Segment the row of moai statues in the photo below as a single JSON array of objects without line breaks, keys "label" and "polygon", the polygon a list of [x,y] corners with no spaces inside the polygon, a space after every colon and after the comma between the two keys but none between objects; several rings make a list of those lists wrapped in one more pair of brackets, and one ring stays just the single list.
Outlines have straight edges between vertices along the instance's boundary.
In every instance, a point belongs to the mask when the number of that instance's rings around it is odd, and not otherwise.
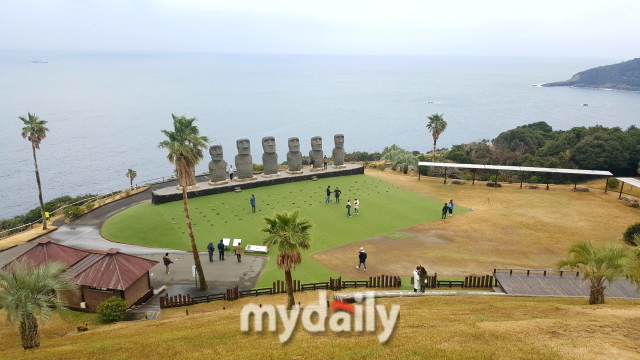
[{"label": "row of moai statues", "polygon": [[[235,179],[237,181],[246,181],[258,179],[253,174],[253,163],[249,139],[240,139],[236,141],[238,153],[235,157],[235,165],[237,173]],[[221,145],[212,145],[209,150],[212,159],[209,163],[210,177],[209,185],[218,185],[228,183],[229,179],[227,164],[223,157],[223,150]],[[275,137],[269,136],[262,139],[263,154],[262,161],[264,168],[262,177],[272,177],[279,176]],[[293,174],[302,174],[302,154],[300,150],[300,141],[296,136],[288,139],[289,152],[287,153],[288,173]],[[310,171],[324,171],[324,153],[322,149],[322,137],[316,136],[311,139],[311,150],[309,154],[310,161],[313,165]],[[332,153],[333,168],[344,168],[344,135],[337,133],[334,137],[335,146]]]}]

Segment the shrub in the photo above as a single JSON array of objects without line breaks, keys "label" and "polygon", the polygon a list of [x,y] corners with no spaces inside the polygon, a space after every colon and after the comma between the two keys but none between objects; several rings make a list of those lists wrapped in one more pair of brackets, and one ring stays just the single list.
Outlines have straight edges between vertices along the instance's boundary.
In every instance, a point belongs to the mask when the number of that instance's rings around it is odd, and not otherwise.
[{"label": "shrub", "polygon": [[127,304],[125,300],[120,298],[112,297],[105,300],[97,306],[96,311],[98,316],[98,320],[103,323],[110,323],[124,320],[127,314]]},{"label": "shrub", "polygon": [[497,177],[495,175],[491,175],[489,179],[490,179],[490,182],[495,182],[497,181]]},{"label": "shrub", "polygon": [[385,166],[384,164],[380,164],[377,166],[378,170],[383,171],[385,170]]},{"label": "shrub", "polygon": [[124,192],[124,196],[126,197],[131,195],[132,191],[131,189],[127,188]]},{"label": "shrub", "polygon": [[635,235],[639,235],[640,237],[640,222],[637,222],[637,223],[630,225],[626,230],[623,235],[623,239],[627,244],[635,246],[636,245],[633,240]]},{"label": "shrub", "polygon": [[514,183],[513,182],[513,178],[507,178],[507,182],[510,184]]},{"label": "shrub", "polygon": [[397,165],[395,164],[393,164],[391,168],[392,171],[396,171],[397,169]]},{"label": "shrub", "polygon": [[262,164],[253,164],[253,171],[260,172],[264,171],[264,165]]},{"label": "shrub", "polygon": [[95,207],[95,203],[93,202],[89,202],[85,203],[83,207],[84,207],[85,211],[89,211],[93,209]]},{"label": "shrub", "polygon": [[72,219],[80,216],[85,213],[84,209],[78,206],[70,206],[64,209],[64,214],[67,218]]},{"label": "shrub", "polygon": [[537,176],[532,176],[529,181],[531,183],[538,183],[539,180]]},{"label": "shrub", "polygon": [[362,163],[363,167],[368,168],[368,167],[370,163],[367,161],[366,161]]},{"label": "shrub", "polygon": [[472,181],[473,179],[473,178],[472,174],[466,174],[464,177],[464,179],[468,181]]},{"label": "shrub", "polygon": [[613,178],[609,178],[607,182],[607,187],[610,189],[616,189],[619,185],[619,180],[615,178],[611,177]]}]

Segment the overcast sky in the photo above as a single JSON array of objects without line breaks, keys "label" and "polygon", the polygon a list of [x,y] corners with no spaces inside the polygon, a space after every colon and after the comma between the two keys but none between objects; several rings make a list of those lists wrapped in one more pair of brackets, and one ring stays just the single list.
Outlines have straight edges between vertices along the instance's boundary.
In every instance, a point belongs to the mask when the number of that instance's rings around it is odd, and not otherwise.
[{"label": "overcast sky", "polygon": [[413,1],[393,0],[344,0],[340,1],[310,0],[223,0],[219,1],[187,0],[0,0],[0,49],[46,49],[119,51],[123,50],[189,52],[241,53],[404,55],[470,55],[603,58],[625,60],[640,56],[640,0],[537,0],[533,1],[513,0],[458,1],[452,0]]}]

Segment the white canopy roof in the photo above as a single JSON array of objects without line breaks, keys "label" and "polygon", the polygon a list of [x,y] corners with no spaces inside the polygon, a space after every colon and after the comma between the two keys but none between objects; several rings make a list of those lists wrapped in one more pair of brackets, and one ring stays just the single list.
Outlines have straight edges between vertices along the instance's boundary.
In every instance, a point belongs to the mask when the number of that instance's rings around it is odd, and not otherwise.
[{"label": "white canopy roof", "polygon": [[[442,163],[434,162],[419,162],[417,166],[430,166],[452,168],[461,168],[478,169],[497,170],[516,171],[539,172],[552,173],[575,174],[598,176],[614,176],[611,172],[607,171],[597,170],[568,169],[554,168],[530,167],[493,165],[473,164]],[[633,185],[640,187],[640,181],[632,178],[617,178],[620,180],[632,184],[632,183],[621,179],[630,179],[635,181],[638,185]]]},{"label": "white canopy roof", "polygon": [[619,177],[615,179],[617,179],[625,183],[627,183],[633,186],[635,186],[640,188],[640,180],[634,178],[624,177]]}]

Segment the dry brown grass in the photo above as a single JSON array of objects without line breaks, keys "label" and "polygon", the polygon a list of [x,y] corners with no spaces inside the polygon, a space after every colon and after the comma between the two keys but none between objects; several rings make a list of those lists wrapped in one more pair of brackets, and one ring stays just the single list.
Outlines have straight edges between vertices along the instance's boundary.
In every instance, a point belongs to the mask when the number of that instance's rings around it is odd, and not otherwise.
[{"label": "dry brown grass", "polygon": [[[185,308],[165,310],[160,320],[135,322],[95,327],[85,333],[75,333],[76,320],[65,326],[53,324],[43,328],[43,340],[40,350],[22,351],[17,333],[1,327],[0,357],[9,359],[147,359],[152,358],[175,359],[335,359],[464,359],[640,359],[640,301],[612,300],[602,306],[588,306],[584,299],[521,298],[513,297],[441,297],[384,299],[377,302],[386,305],[399,304],[401,308],[398,329],[387,345],[381,345],[374,334],[332,334],[310,335],[300,327],[289,344],[281,345],[274,333],[256,333],[244,334],[239,331],[239,311],[245,303],[286,304],[285,294],[244,299],[233,302],[219,302],[189,307],[190,315],[186,317]],[[317,301],[317,292],[295,294],[303,306]]]},{"label": "dry brown grass", "polygon": [[[640,210],[629,207],[626,202],[617,200],[618,194],[609,190],[607,195],[597,189],[585,193],[572,191],[573,185],[552,185],[550,190],[519,189],[519,184],[503,184],[502,188],[487,188],[484,182],[476,182],[476,186],[464,185],[443,185],[443,179],[423,177],[420,181],[414,176],[388,171],[367,170],[366,174],[379,178],[399,187],[443,201],[454,200],[458,207],[471,208],[476,210],[455,216],[443,221],[437,220],[418,225],[405,230],[412,238],[390,239],[379,237],[317,253],[312,256],[332,270],[353,279],[382,274],[408,276],[418,263],[424,265],[430,273],[436,272],[442,275],[488,274],[495,268],[553,268],[555,264],[565,253],[567,248],[575,242],[590,239],[597,243],[620,240],[625,229],[640,218]],[[357,261],[352,248],[364,246],[369,254],[367,264],[369,269],[366,273],[353,267]],[[488,196],[490,200],[490,207],[486,202]]]}]

